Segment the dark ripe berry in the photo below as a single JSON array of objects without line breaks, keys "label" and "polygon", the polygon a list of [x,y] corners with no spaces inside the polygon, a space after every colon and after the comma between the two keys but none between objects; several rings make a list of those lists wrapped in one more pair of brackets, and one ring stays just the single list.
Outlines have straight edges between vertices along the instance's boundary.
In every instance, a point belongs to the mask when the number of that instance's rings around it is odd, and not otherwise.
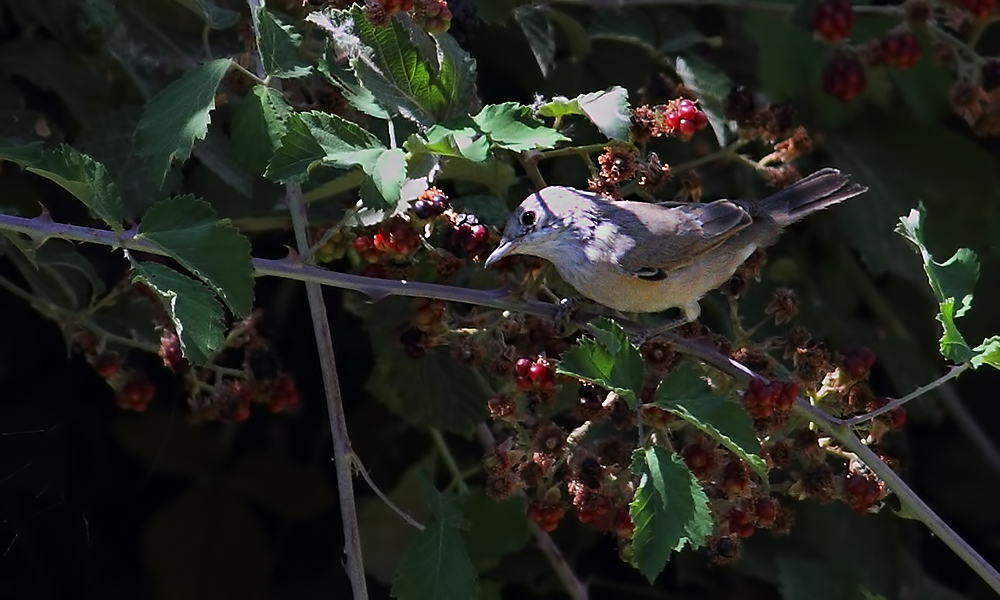
[{"label": "dark ripe berry", "polygon": [[919,41],[915,34],[907,29],[890,33],[881,39],[879,49],[882,63],[904,70],[913,66],[921,56],[921,49]]},{"label": "dark ripe berry", "polygon": [[274,388],[267,400],[267,407],[271,413],[279,413],[295,407],[299,405],[300,399],[298,388],[294,378],[291,374],[282,372],[277,377]]},{"label": "dark ripe berry", "polygon": [[414,215],[421,219],[429,219],[434,216],[434,207],[429,201],[418,199],[413,204]]},{"label": "dark ripe berry", "polygon": [[893,429],[898,430],[903,428],[906,422],[906,412],[904,408],[900,406],[890,411],[889,413],[890,424]]},{"label": "dark ripe berry", "polygon": [[762,497],[757,499],[754,504],[753,513],[758,527],[767,528],[771,527],[774,523],[778,511],[778,507],[775,501],[769,497]]},{"label": "dark ripe berry", "polygon": [[734,538],[729,536],[723,536],[711,542],[709,546],[709,552],[716,563],[723,563],[731,561],[737,558],[740,553],[741,544],[738,538]]},{"label": "dark ripe berry", "polygon": [[452,16],[451,25],[448,32],[453,36],[460,45],[464,45],[474,37],[479,25],[477,5],[476,0],[447,0],[447,4]]},{"label": "dark ripe berry", "polygon": [[875,353],[867,347],[861,347],[850,350],[843,358],[841,366],[844,372],[853,379],[858,380],[866,378],[869,371],[875,362]]},{"label": "dark ripe berry", "polygon": [[836,54],[828,60],[823,70],[822,79],[823,88],[826,93],[844,102],[849,102],[866,88],[865,68],[860,60],[855,57],[845,54]]},{"label": "dark ripe berry", "polygon": [[817,8],[810,21],[810,26],[822,38],[830,42],[835,42],[848,37],[855,21],[855,14],[849,0],[823,0]]},{"label": "dark ripe berry", "polygon": [[280,365],[277,355],[269,346],[263,343],[258,343],[247,348],[244,355],[244,370],[251,376],[253,380],[258,382],[265,381],[270,381],[278,377]]},{"label": "dark ripe berry", "polygon": [[119,372],[121,365],[121,361],[117,353],[112,351],[105,351],[92,359],[92,366],[97,374],[106,379],[110,378]]},{"label": "dark ripe berry", "polygon": [[116,395],[116,402],[119,408],[140,412],[144,411],[155,396],[155,388],[144,373],[135,371],[128,373],[128,377],[122,388]]},{"label": "dark ripe berry", "polygon": [[990,59],[985,62],[981,69],[981,87],[986,92],[991,92],[1000,87],[1000,59]]},{"label": "dark ripe berry", "polygon": [[521,377],[527,377],[531,368],[534,364],[532,360],[528,358],[519,358],[515,363],[514,369],[517,375]]},{"label": "dark ripe berry", "polygon": [[755,529],[752,517],[745,511],[738,509],[731,511],[728,522],[729,532],[740,537],[749,537],[754,533]]},{"label": "dark ripe berry", "polygon": [[214,400],[218,410],[219,419],[223,422],[241,422],[249,418],[252,395],[250,389],[241,381],[230,381],[219,391]]}]

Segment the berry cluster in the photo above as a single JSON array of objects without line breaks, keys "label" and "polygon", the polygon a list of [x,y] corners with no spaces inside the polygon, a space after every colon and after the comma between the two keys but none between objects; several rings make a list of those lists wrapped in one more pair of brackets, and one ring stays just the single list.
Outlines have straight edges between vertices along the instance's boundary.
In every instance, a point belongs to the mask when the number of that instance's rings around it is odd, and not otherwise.
[{"label": "berry cluster", "polygon": [[121,373],[122,377],[113,382],[114,377],[107,378],[112,387],[119,386],[116,393],[116,403],[119,408],[143,413],[155,396],[155,388],[145,373],[135,370],[129,370]]},{"label": "berry cluster", "polygon": [[475,0],[447,0],[447,5],[452,16],[451,25],[448,31],[456,40],[460,44],[464,45],[474,37],[479,25],[479,21],[477,4]]},{"label": "berry cluster", "polygon": [[448,197],[439,189],[435,187],[431,187],[426,190],[413,202],[412,207],[414,215],[419,219],[426,220],[432,219],[443,214],[450,206]]},{"label": "berry cluster", "polygon": [[867,83],[864,64],[856,56],[846,53],[836,53],[828,60],[823,70],[822,77],[823,90],[828,94],[844,102],[849,102],[864,90]]},{"label": "berry cluster", "polygon": [[521,358],[516,361],[514,367],[517,389],[526,390],[534,389],[547,390],[552,389],[555,384],[555,372],[550,362],[545,357],[538,357],[534,359],[526,358]]},{"label": "berry cluster", "polygon": [[848,37],[855,22],[856,16],[849,0],[823,0],[817,7],[810,21],[810,25],[817,35],[829,42],[836,42]]},{"label": "berry cluster", "polygon": [[863,474],[859,473],[851,473],[844,478],[843,487],[843,494],[845,502],[856,512],[863,513],[868,511],[883,495],[883,491],[878,481]]},{"label": "berry cluster", "polygon": [[419,235],[407,221],[400,217],[395,217],[380,224],[377,231],[372,238],[371,243],[373,248],[380,253],[387,253],[402,257],[412,254],[421,244]]},{"label": "berry cluster", "polygon": [[414,7],[414,0],[375,0],[371,2],[366,2],[366,16],[369,22],[376,27],[387,25],[391,17],[400,12],[405,12],[412,11]]},{"label": "berry cluster", "polygon": [[743,396],[743,404],[748,413],[756,420],[764,421],[774,416],[778,416],[783,420],[787,418],[799,393],[799,385],[792,382],[773,381],[765,384],[764,380],[755,378],[750,383]]},{"label": "berry cluster", "polygon": [[795,111],[792,105],[784,103],[772,104],[760,108],[751,90],[743,86],[737,86],[732,88],[723,101],[723,114],[727,119],[736,121],[740,136],[744,139],[756,139],[773,142],[789,134],[793,129],[796,119]]},{"label": "berry cluster", "polygon": [[530,520],[538,525],[541,530],[547,532],[551,532],[555,530],[565,515],[566,509],[564,506],[558,503],[552,504],[547,503],[543,500],[535,499],[530,502],[527,509],[527,515]]},{"label": "berry cluster", "polygon": [[415,0],[413,14],[414,22],[429,33],[436,34],[442,33],[449,30],[452,19],[452,14],[449,8],[449,3],[445,0]]},{"label": "berry cluster", "polygon": [[632,118],[632,125],[633,137],[638,141],[643,141],[653,137],[673,135],[685,141],[690,139],[693,134],[707,126],[708,122],[707,116],[698,108],[695,102],[687,98],[677,98],[665,104],[652,107],[645,105],[634,108]]},{"label": "berry cluster", "polygon": [[881,63],[890,66],[903,70],[910,68],[918,61],[922,53],[921,47],[918,39],[914,33],[908,29],[891,32],[879,40],[878,56]]},{"label": "berry cluster", "polygon": [[170,328],[164,327],[161,331],[161,342],[159,351],[159,355],[163,360],[165,366],[171,369],[174,373],[183,374],[187,371],[188,365],[182,354],[182,350],[179,338],[175,332]]},{"label": "berry cluster", "polygon": [[489,232],[486,226],[482,225],[474,215],[463,214],[457,216],[450,224],[450,228],[446,234],[444,248],[456,256],[461,258],[470,257],[478,260],[484,258],[488,251]]}]

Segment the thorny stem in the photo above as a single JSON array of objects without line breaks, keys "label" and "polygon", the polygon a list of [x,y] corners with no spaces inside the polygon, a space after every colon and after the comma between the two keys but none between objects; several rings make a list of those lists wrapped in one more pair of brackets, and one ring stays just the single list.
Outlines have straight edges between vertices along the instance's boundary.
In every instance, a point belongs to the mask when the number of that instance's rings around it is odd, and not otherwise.
[{"label": "thorny stem", "polygon": [[[354,600],[366,600],[368,595],[353,487],[352,462],[352,453],[347,429],[328,316],[321,285],[315,282],[306,282],[306,289],[323,378],[333,444],[337,481],[344,535],[347,572],[351,581]],[[300,253],[308,252],[306,205],[299,184],[286,184],[286,198],[292,218],[297,247]]]},{"label": "thorny stem", "polygon": [[[795,410],[816,424],[818,428],[832,437],[853,453],[885,483],[886,487],[896,495],[902,506],[922,522],[950,548],[994,590],[1000,593],[1000,574],[957,533],[952,529],[908,486],[906,482],[857,437],[852,432],[843,420],[832,416],[800,397],[796,401]],[[667,334],[680,352],[697,357],[718,369],[740,380],[745,381],[759,376],[740,363],[722,354],[712,346],[683,338],[673,334]]]},{"label": "thorny stem", "polygon": [[[307,289],[319,289],[320,284],[363,292],[377,300],[388,295],[416,296],[454,301],[553,318],[559,311],[558,305],[517,299],[503,290],[474,290],[444,285],[375,279],[330,271],[296,262],[292,259],[278,260],[252,259],[257,276],[276,276],[307,282]],[[884,481],[886,485],[917,518],[922,521],[994,589],[1000,592],[1000,575],[955,532],[951,529],[908,487],[906,483],[853,434],[845,422],[800,399],[796,402],[796,408],[855,454]],[[165,251],[145,240],[135,238],[136,230],[130,230],[118,237],[113,232],[53,222],[47,215],[31,218],[0,214],[0,229],[26,234],[38,243],[49,237],[95,243],[161,255],[167,255]],[[742,364],[720,353],[709,345],[667,333],[668,337],[682,353],[698,358],[743,382],[759,376]],[[540,546],[575,600],[587,598],[586,588],[576,579],[547,534],[534,528]],[[627,329],[636,329],[636,323],[623,322]],[[350,464],[346,464],[348,484],[350,490]],[[348,494],[352,511],[354,506],[353,496]],[[347,443],[345,427],[343,443]],[[486,435],[492,436],[483,425]]]},{"label": "thorny stem", "polygon": [[[586,584],[576,577],[571,567],[549,534],[541,529],[533,522],[529,522],[531,530],[536,540],[538,547],[555,571],[567,592],[573,600],[589,600],[589,594]],[[480,424],[475,431],[481,445],[489,452],[496,446],[496,441],[487,424]],[[524,495],[523,491],[519,491],[519,495]]]},{"label": "thorny stem", "polygon": [[890,401],[885,405],[871,412],[844,420],[844,425],[851,427],[878,417],[878,416],[891,411],[916,398],[940,386],[947,381],[956,377],[971,367],[971,363],[966,363],[959,365],[953,365],[945,375],[917,389],[903,397]]}]

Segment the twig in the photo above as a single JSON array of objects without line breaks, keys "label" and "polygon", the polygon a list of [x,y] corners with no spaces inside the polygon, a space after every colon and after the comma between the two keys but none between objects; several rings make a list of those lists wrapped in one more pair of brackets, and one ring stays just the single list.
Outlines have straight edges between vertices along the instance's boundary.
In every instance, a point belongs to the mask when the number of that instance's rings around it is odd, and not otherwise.
[{"label": "twig", "polygon": [[749,140],[738,140],[730,144],[710,153],[678,165],[671,167],[671,174],[675,174],[718,160],[738,156],[737,150],[749,143]]},{"label": "twig", "polygon": [[528,153],[521,152],[516,155],[536,190],[540,190],[546,187],[547,185],[538,168],[537,162],[539,158]]},{"label": "twig", "polygon": [[[852,452],[885,483],[886,487],[895,494],[903,506],[922,522],[969,566],[995,591],[1000,593],[1000,574],[957,533],[946,524],[895,472],[858,438],[854,435],[845,422],[830,415],[802,398],[797,398],[795,409]],[[759,376],[742,364],[720,353],[713,347],[672,334],[667,334],[680,352],[700,358],[720,370],[740,380],[746,381]]]},{"label": "twig", "polygon": [[[353,486],[351,449],[348,435],[327,310],[323,297],[322,287],[316,282],[306,282],[306,289],[323,378],[332,438],[345,545],[346,567],[352,586],[354,600],[366,600],[368,595]],[[297,247],[301,253],[309,250],[306,228],[306,207],[299,184],[286,184],[286,198],[292,218]]]},{"label": "twig", "polygon": [[917,389],[903,397],[891,401],[879,408],[868,413],[844,420],[844,424],[849,427],[852,427],[878,417],[878,416],[891,411],[916,398],[940,386],[951,379],[956,377],[971,367],[971,363],[965,363],[961,365],[953,365],[945,375]]},{"label": "twig", "polygon": [[[791,13],[798,5],[794,3],[771,2],[752,0],[620,0],[610,3],[605,0],[552,0],[556,3],[578,5],[587,5],[599,8],[611,5],[618,9],[643,6],[712,6],[785,13]],[[853,5],[853,11],[860,14],[903,15],[899,6],[881,6]]]},{"label": "twig", "polygon": [[430,433],[433,441],[446,467],[453,478],[460,492],[463,494],[469,493],[469,488],[462,475],[462,471],[458,466],[440,431],[436,428],[431,428]]},{"label": "twig", "polygon": [[[549,535],[538,527],[536,523],[530,522],[531,529],[540,550],[553,568],[567,592],[573,600],[589,600],[589,595],[586,585],[581,580],[577,578],[569,564]],[[476,430],[476,434],[482,446],[488,451],[493,449],[496,444],[496,440],[486,424],[480,424]],[[523,490],[518,492],[523,496]]]},{"label": "twig", "polygon": [[406,522],[419,530],[423,531],[426,527],[414,519],[407,513],[390,500],[372,480],[369,474],[359,458],[356,454],[352,453],[350,456],[357,470],[372,490],[386,505],[400,516]]},{"label": "twig", "polygon": [[604,150],[608,145],[614,142],[608,142],[598,143],[581,146],[573,146],[551,150],[531,152],[527,153],[531,159],[537,161],[568,156],[585,155]]}]

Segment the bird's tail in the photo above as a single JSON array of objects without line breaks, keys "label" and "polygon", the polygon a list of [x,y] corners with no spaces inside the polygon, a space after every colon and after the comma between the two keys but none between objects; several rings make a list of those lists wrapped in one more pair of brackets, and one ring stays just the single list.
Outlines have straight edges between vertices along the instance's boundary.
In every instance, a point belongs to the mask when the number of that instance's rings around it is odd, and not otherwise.
[{"label": "bird's tail", "polygon": [[751,215],[766,215],[775,221],[780,227],[784,227],[808,215],[865,192],[867,188],[855,183],[851,183],[848,176],[833,168],[825,168],[804,178],[787,188],[756,203]]}]

